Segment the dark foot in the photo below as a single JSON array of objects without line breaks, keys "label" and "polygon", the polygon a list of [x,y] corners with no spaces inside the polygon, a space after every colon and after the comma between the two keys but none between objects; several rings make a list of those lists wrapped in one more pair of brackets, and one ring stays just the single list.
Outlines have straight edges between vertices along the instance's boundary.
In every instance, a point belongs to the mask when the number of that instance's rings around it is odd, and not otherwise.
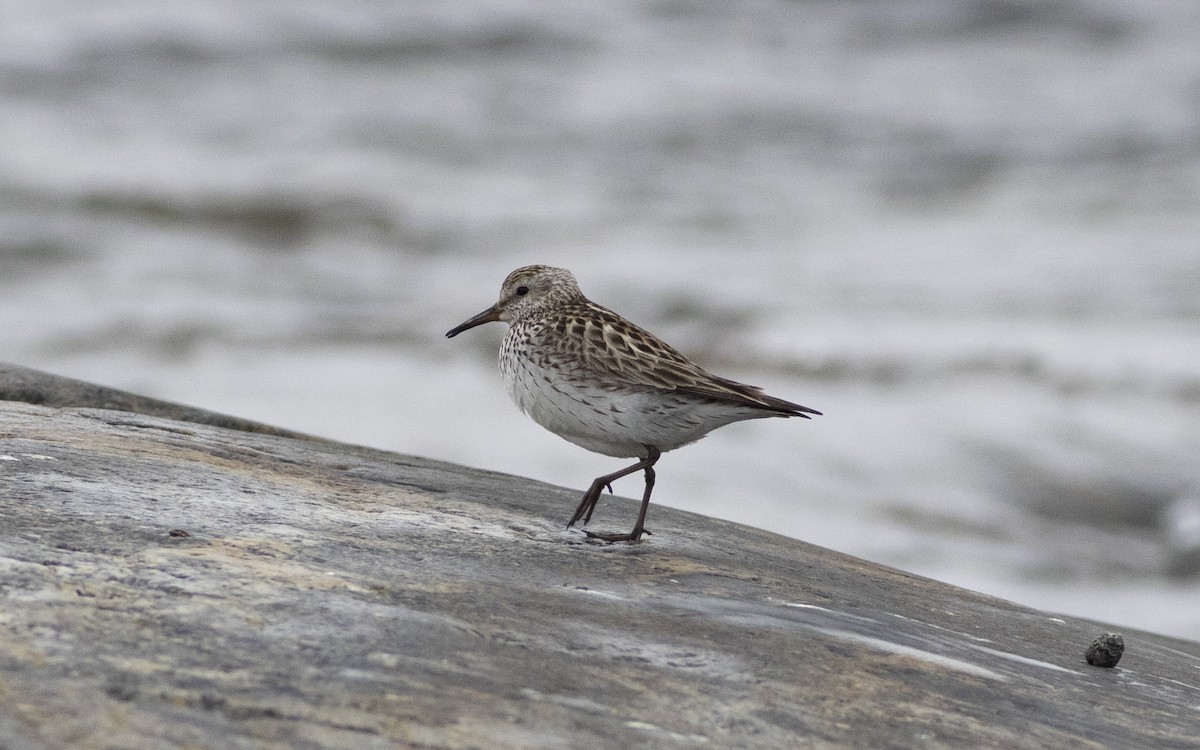
[{"label": "dark foot", "polygon": [[[653,466],[661,454],[654,446],[646,446],[647,457],[633,465],[612,473],[596,478],[582,498],[567,526],[569,528],[581,520],[585,525],[589,522],[605,487],[612,495],[613,491],[612,482],[639,470],[644,470],[646,474],[646,490],[638,526],[644,520],[645,510],[654,480]],[[634,535],[632,531],[629,535],[623,535],[622,538],[628,537],[630,541],[636,540],[641,534]]]},{"label": "dark foot", "polygon": [[590,519],[595,507],[598,502],[602,487],[594,484],[584,495],[581,501],[567,525],[569,529],[581,520],[586,524]]},{"label": "dark foot", "polygon": [[607,534],[598,532],[586,531],[583,532],[590,538],[598,539],[605,542],[610,543],[627,541],[630,542],[639,542],[642,535],[654,535],[649,530],[645,529],[635,530],[625,534]]}]

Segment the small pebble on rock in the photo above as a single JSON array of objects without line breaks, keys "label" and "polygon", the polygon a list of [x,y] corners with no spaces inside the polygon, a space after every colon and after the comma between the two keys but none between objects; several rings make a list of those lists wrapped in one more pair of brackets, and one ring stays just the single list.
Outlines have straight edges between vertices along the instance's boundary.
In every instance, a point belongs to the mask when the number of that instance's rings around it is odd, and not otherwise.
[{"label": "small pebble on rock", "polygon": [[1124,650],[1124,643],[1121,635],[1114,633],[1106,633],[1095,640],[1087,650],[1085,655],[1088,663],[1096,666],[1109,668],[1115,667],[1122,657]]}]

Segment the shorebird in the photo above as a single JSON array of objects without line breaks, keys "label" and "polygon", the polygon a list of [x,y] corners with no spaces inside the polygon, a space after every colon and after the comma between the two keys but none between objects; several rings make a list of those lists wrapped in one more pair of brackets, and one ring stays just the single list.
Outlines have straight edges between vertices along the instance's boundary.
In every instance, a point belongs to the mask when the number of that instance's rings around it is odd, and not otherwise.
[{"label": "shorebird", "polygon": [[645,490],[635,526],[628,534],[584,532],[590,537],[610,542],[639,540],[646,531],[644,525],[655,479],[654,467],[661,454],[694,442],[715,429],[737,421],[770,417],[804,417],[821,414],[816,410],[765,394],[762,389],[710,374],[663,341],[608,309],[586,299],[569,270],[533,264],[514,271],[504,280],[497,303],[445,333],[448,338],[485,323],[501,321],[510,325],[499,352],[499,366],[508,394],[523,412],[544,428],[587,450],[618,458],[637,458],[637,463],[594,479],[566,527],[589,522],[605,486],[612,492],[611,482],[638,471],[645,471]]}]

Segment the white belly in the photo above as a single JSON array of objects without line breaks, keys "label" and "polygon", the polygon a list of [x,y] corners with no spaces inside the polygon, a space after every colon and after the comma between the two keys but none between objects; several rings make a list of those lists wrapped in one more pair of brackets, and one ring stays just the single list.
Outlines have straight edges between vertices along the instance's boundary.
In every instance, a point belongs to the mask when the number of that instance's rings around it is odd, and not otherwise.
[{"label": "white belly", "polygon": [[602,387],[600,383],[589,384],[583,378],[541,368],[526,357],[507,357],[501,350],[500,367],[507,391],[516,405],[538,424],[571,442],[591,451],[615,457],[646,457],[648,444],[665,452],[696,441],[713,429],[747,417],[745,410],[732,410],[717,404],[699,402],[685,396],[658,392],[644,392]]}]

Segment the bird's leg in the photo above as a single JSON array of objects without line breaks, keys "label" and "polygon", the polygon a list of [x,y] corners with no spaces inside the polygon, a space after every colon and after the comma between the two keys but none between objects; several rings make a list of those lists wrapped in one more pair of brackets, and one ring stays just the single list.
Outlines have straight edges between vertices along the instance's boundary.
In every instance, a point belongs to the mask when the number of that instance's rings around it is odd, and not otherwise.
[{"label": "bird's leg", "polygon": [[643,534],[651,534],[650,530],[644,529],[644,522],[648,511],[649,501],[655,479],[655,472],[651,466],[645,467],[646,486],[637,521],[633,529],[625,534],[613,534],[585,531],[585,534],[589,537],[612,543],[622,541],[638,541]]},{"label": "bird's leg", "polygon": [[[653,461],[647,458],[633,465],[607,475],[601,476],[594,480],[589,489],[584,495],[572,518],[567,525],[568,529],[581,519],[585,524],[589,521],[601,494],[604,488],[608,485],[611,493],[611,482],[645,468],[649,465],[653,465]],[[657,460],[658,452],[654,451],[654,460]]]},{"label": "bird's leg", "polygon": [[642,533],[651,534],[649,530],[645,529],[644,524],[647,515],[650,498],[655,482],[655,472],[652,465],[645,468],[645,486],[643,500],[634,529],[631,533],[633,540],[639,539]]},{"label": "bird's leg", "polygon": [[[590,531],[584,532],[590,537],[609,542],[626,541],[638,541],[643,534],[651,533],[643,527],[655,481],[655,474],[653,467],[662,452],[648,445],[648,455],[646,459],[633,467],[632,471],[642,467],[645,474],[645,488],[642,502],[636,523],[633,529],[628,534],[604,534]],[[591,505],[595,506],[595,500]],[[590,518],[590,509],[588,514]]]}]

